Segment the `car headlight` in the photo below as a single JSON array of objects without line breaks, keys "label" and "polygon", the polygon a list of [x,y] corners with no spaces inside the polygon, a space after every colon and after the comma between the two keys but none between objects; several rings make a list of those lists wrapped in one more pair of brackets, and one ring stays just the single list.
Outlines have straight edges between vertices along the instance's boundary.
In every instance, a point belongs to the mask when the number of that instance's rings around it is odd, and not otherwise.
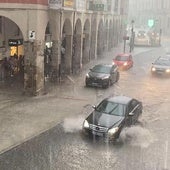
[{"label": "car headlight", "polygon": [[119,129],[118,127],[115,127],[108,130],[108,135],[112,135],[116,133]]},{"label": "car headlight", "polygon": [[86,78],[89,78],[90,77],[88,73],[86,74]]},{"label": "car headlight", "polygon": [[155,67],[152,67],[151,71],[154,71],[152,72],[156,71]]},{"label": "car headlight", "polygon": [[170,73],[170,69],[166,69],[166,73]]},{"label": "car headlight", "polygon": [[88,129],[89,128],[89,124],[87,120],[85,120],[83,124],[83,127]]},{"label": "car headlight", "polygon": [[127,62],[126,62],[122,65],[127,66]]},{"label": "car headlight", "polygon": [[113,60],[112,65],[115,65],[115,62]]}]

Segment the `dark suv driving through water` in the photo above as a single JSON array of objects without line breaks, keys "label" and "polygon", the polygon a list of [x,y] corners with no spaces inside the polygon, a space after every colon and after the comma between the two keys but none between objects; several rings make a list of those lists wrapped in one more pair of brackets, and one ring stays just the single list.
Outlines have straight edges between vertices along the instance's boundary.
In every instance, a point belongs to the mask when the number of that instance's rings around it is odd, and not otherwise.
[{"label": "dark suv driving through water", "polygon": [[89,73],[86,74],[85,82],[86,86],[94,86],[99,87],[106,88],[113,84],[119,80],[119,76],[120,76],[119,74],[118,67],[117,65],[107,64],[97,64],[99,65],[95,65],[92,69],[90,69]]},{"label": "dark suv driving through water", "polygon": [[83,131],[85,134],[94,135],[107,138],[107,139],[112,140],[117,139],[119,136],[123,128],[127,126],[133,125],[137,122],[139,117],[142,113],[143,105],[142,107],[142,102],[136,99],[130,97],[124,96],[114,96],[116,97],[111,97],[103,99],[101,102],[98,106],[94,106],[94,111],[84,120],[83,127]]}]

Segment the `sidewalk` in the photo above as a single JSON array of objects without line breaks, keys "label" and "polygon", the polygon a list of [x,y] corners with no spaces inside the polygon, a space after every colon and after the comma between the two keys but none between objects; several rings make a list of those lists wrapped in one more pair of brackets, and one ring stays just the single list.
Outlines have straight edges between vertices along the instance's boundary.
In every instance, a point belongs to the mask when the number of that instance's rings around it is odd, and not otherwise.
[{"label": "sidewalk", "polygon": [[[96,97],[95,93],[93,89],[89,90],[84,88],[84,78],[89,68],[98,63],[111,63],[116,53],[123,51],[123,46],[116,47],[112,51],[105,53],[106,57],[101,59],[92,61],[83,67],[82,73],[80,75],[72,76],[68,76],[68,79],[63,82],[56,84],[46,83],[47,90],[47,94],[43,96],[31,97],[22,96],[20,91],[15,92],[5,89],[0,89],[0,145],[0,154],[19,144],[55,126],[66,118],[77,115],[82,112],[83,107],[91,103],[96,103]],[[144,48],[139,48],[134,50],[133,55],[143,52]],[[148,48],[147,50],[152,50],[152,48]]]}]

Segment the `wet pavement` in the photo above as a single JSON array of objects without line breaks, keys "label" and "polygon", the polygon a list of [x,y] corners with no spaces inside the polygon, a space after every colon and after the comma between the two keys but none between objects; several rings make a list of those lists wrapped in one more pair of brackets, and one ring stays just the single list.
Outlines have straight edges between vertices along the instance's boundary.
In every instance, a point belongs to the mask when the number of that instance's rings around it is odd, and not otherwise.
[{"label": "wet pavement", "polygon": [[[84,67],[80,75],[73,76],[69,76],[63,81],[59,84],[53,84],[46,81],[46,88],[47,94],[42,96],[30,97],[24,96],[19,88],[13,89],[16,87],[7,87],[3,86],[0,90],[0,150],[0,154],[22,143],[55,126],[60,123],[66,118],[79,114],[82,108],[90,103],[96,103],[96,101],[100,99],[100,92],[93,89],[89,90],[85,90],[84,83],[84,78],[88,69],[92,67],[94,64],[101,63],[106,63],[111,62],[116,53],[122,51],[123,47],[122,45],[105,54],[106,57],[101,59],[92,61]],[[136,54],[152,50],[152,48],[139,48],[134,50],[133,54]]]}]

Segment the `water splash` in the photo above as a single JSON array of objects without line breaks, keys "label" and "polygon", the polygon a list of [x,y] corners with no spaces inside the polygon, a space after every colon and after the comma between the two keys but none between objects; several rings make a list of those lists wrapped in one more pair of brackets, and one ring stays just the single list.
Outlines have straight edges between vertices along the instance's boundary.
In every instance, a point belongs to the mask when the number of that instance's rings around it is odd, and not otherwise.
[{"label": "water splash", "polygon": [[83,122],[85,118],[84,116],[80,115],[81,116],[67,118],[64,120],[63,125],[64,131],[68,133],[75,133],[81,130],[82,128]]},{"label": "water splash", "polygon": [[133,146],[139,146],[143,148],[146,148],[156,140],[154,136],[149,130],[139,126],[133,126],[129,128],[126,128],[122,131],[120,135],[120,139],[125,143],[127,143]]}]

